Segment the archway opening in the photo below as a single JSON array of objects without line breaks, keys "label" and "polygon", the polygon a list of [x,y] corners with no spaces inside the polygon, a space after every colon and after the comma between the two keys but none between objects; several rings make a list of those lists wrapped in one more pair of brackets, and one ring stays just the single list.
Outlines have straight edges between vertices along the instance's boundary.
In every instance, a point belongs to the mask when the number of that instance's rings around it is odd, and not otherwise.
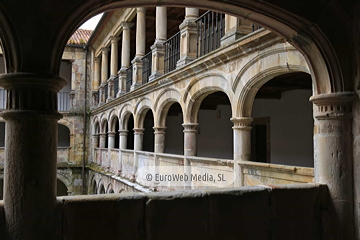
[{"label": "archway opening", "polygon": [[265,162],[269,163],[310,167],[314,167],[313,154],[313,128],[314,124],[313,117],[313,108],[312,104],[309,100],[312,94],[312,83],[310,74],[299,72],[277,76],[266,83],[259,89],[256,95],[253,106],[252,113],[253,120],[251,134],[251,160],[257,162]]},{"label": "archway opening", "polygon": [[69,147],[70,145],[70,131],[68,127],[64,125],[60,124],[58,124],[58,147]]},{"label": "archway opening", "polygon": [[103,131],[104,136],[105,134],[104,143],[104,148],[108,148],[108,124],[107,120],[104,120],[103,123],[103,129],[102,127]]},{"label": "archway opening", "polygon": [[154,119],[152,111],[149,109],[146,114],[144,118],[144,122],[143,125],[144,129],[143,144],[143,151],[152,152],[154,152],[154,128],[153,130],[154,124]]},{"label": "archway opening", "polygon": [[96,180],[93,180],[91,187],[91,193],[93,194],[97,194],[97,185]]},{"label": "archway opening", "polygon": [[230,119],[232,115],[231,112],[231,105],[228,96],[222,92],[215,92],[205,97],[201,103],[198,115],[198,121],[199,125],[198,129],[197,150],[197,156],[216,158],[229,159],[233,159],[233,140],[232,129],[233,125]]},{"label": "archway opening", "polygon": [[182,127],[183,121],[183,112],[180,104],[176,102],[172,104],[168,110],[166,117],[166,121],[165,126],[166,126],[165,149],[165,153],[167,153],[183,155],[184,151],[184,140],[183,125]]},{"label": "archway opening", "polygon": [[111,193],[109,194],[114,193],[114,190],[112,189],[110,189],[108,193]]},{"label": "archway opening", "polygon": [[58,179],[57,180],[57,196],[67,196],[68,194],[68,189],[66,185],[64,183]]},{"label": "archway opening", "polygon": [[98,148],[99,146],[99,141],[100,135],[99,137],[100,129],[99,122],[96,122],[94,126],[94,134],[96,137],[92,139],[94,140],[93,144],[95,148]]},{"label": "archway opening", "polygon": [[114,133],[114,143],[113,148],[118,149],[119,149],[119,121],[117,116],[113,117],[113,118],[111,122],[111,131],[113,135]]},{"label": "archway opening", "polygon": [[133,150],[134,148],[134,135],[133,131],[134,127],[134,119],[132,114],[130,114],[130,115],[127,122],[127,127],[126,129],[128,130],[127,141],[127,148],[125,149]]},{"label": "archway opening", "polygon": [[99,190],[99,194],[105,194],[105,188],[103,184],[102,183]]}]

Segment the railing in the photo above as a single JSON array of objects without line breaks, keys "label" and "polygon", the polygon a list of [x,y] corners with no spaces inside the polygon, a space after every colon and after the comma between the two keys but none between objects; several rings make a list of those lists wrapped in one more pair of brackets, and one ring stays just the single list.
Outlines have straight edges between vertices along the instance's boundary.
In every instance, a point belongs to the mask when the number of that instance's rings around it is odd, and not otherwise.
[{"label": "railing", "polygon": [[132,65],[130,66],[126,69],[126,92],[129,92],[131,87],[133,76],[133,67]]},{"label": "railing", "polygon": [[224,35],[225,29],[224,25],[225,23],[225,14],[220,13],[216,12],[208,11],[196,20],[197,24],[197,57],[200,57],[220,47],[221,39]]},{"label": "railing", "polygon": [[123,175],[128,178],[131,178],[134,173],[134,150],[129,150],[121,149],[122,163],[122,167]]},{"label": "railing", "polygon": [[58,95],[58,111],[63,112],[69,111],[70,107],[70,97],[69,93],[71,92],[59,92]]},{"label": "railing", "polygon": [[242,174],[244,186],[252,186],[262,184],[283,184],[306,183],[312,183],[314,176],[314,168],[289,166],[276,164],[262,163],[253,162],[249,161],[242,161],[238,164],[242,167]]},{"label": "railing", "polygon": [[167,73],[176,69],[176,65],[178,61],[180,58],[180,32],[177,33],[166,41],[165,43],[164,41],[165,51],[165,55],[164,60],[165,70],[164,68],[165,73]]},{"label": "railing", "polygon": [[114,79],[114,96],[115,98],[117,94],[119,89],[119,78],[117,77],[115,78]]},{"label": "railing", "polygon": [[252,23],[251,28],[252,28],[252,32],[256,31],[257,30],[261,29],[263,28],[259,25],[255,25],[255,23]]},{"label": "railing", "polygon": [[152,72],[152,51],[151,51],[145,55],[142,59],[142,78],[143,84],[147,83]]},{"label": "railing", "polygon": [[6,109],[6,103],[7,91],[4,89],[0,89],[0,109]]},{"label": "railing", "polygon": [[108,99],[108,94],[109,96],[108,89],[109,91],[108,83],[106,83],[104,87],[105,101]]}]

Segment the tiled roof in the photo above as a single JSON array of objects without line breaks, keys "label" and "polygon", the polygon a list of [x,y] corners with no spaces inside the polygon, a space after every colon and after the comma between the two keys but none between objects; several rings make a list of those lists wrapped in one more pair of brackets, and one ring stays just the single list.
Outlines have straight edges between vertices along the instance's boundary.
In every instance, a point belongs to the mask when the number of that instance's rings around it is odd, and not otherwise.
[{"label": "tiled roof", "polygon": [[81,45],[86,44],[89,39],[93,31],[91,30],[81,29],[77,29],[68,41],[67,44],[72,44]]}]

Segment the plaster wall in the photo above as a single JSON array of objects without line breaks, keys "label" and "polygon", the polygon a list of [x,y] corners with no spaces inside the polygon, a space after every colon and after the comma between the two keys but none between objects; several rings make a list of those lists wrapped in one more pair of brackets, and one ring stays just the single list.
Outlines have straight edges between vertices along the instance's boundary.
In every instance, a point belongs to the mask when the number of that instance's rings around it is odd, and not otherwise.
[{"label": "plaster wall", "polygon": [[308,101],[311,95],[311,90],[295,90],[293,91],[283,92],[281,100],[261,99],[255,99],[253,109],[253,117],[270,117],[270,143],[271,163],[310,167],[314,167],[313,154],[313,113],[312,103]]}]

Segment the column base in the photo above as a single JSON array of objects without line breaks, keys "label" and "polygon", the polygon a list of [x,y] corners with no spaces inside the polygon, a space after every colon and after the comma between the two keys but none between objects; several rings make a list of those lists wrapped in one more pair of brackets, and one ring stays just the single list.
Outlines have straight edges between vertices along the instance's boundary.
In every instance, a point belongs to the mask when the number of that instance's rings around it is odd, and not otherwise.
[{"label": "column base", "polygon": [[177,62],[176,69],[178,69],[188,64],[196,59],[196,57],[186,56],[186,57],[181,59]]},{"label": "column base", "polygon": [[142,85],[138,83],[135,83],[131,85],[130,90],[131,91],[132,91],[140,87]]},{"label": "column base", "polygon": [[149,82],[152,81],[156,80],[156,79],[161,77],[163,74],[158,72],[154,73],[153,74],[149,76]]},{"label": "column base", "polygon": [[232,43],[246,35],[246,34],[243,33],[239,31],[234,31],[232,32],[231,32],[225,35],[221,38],[221,46],[227,45]]}]

